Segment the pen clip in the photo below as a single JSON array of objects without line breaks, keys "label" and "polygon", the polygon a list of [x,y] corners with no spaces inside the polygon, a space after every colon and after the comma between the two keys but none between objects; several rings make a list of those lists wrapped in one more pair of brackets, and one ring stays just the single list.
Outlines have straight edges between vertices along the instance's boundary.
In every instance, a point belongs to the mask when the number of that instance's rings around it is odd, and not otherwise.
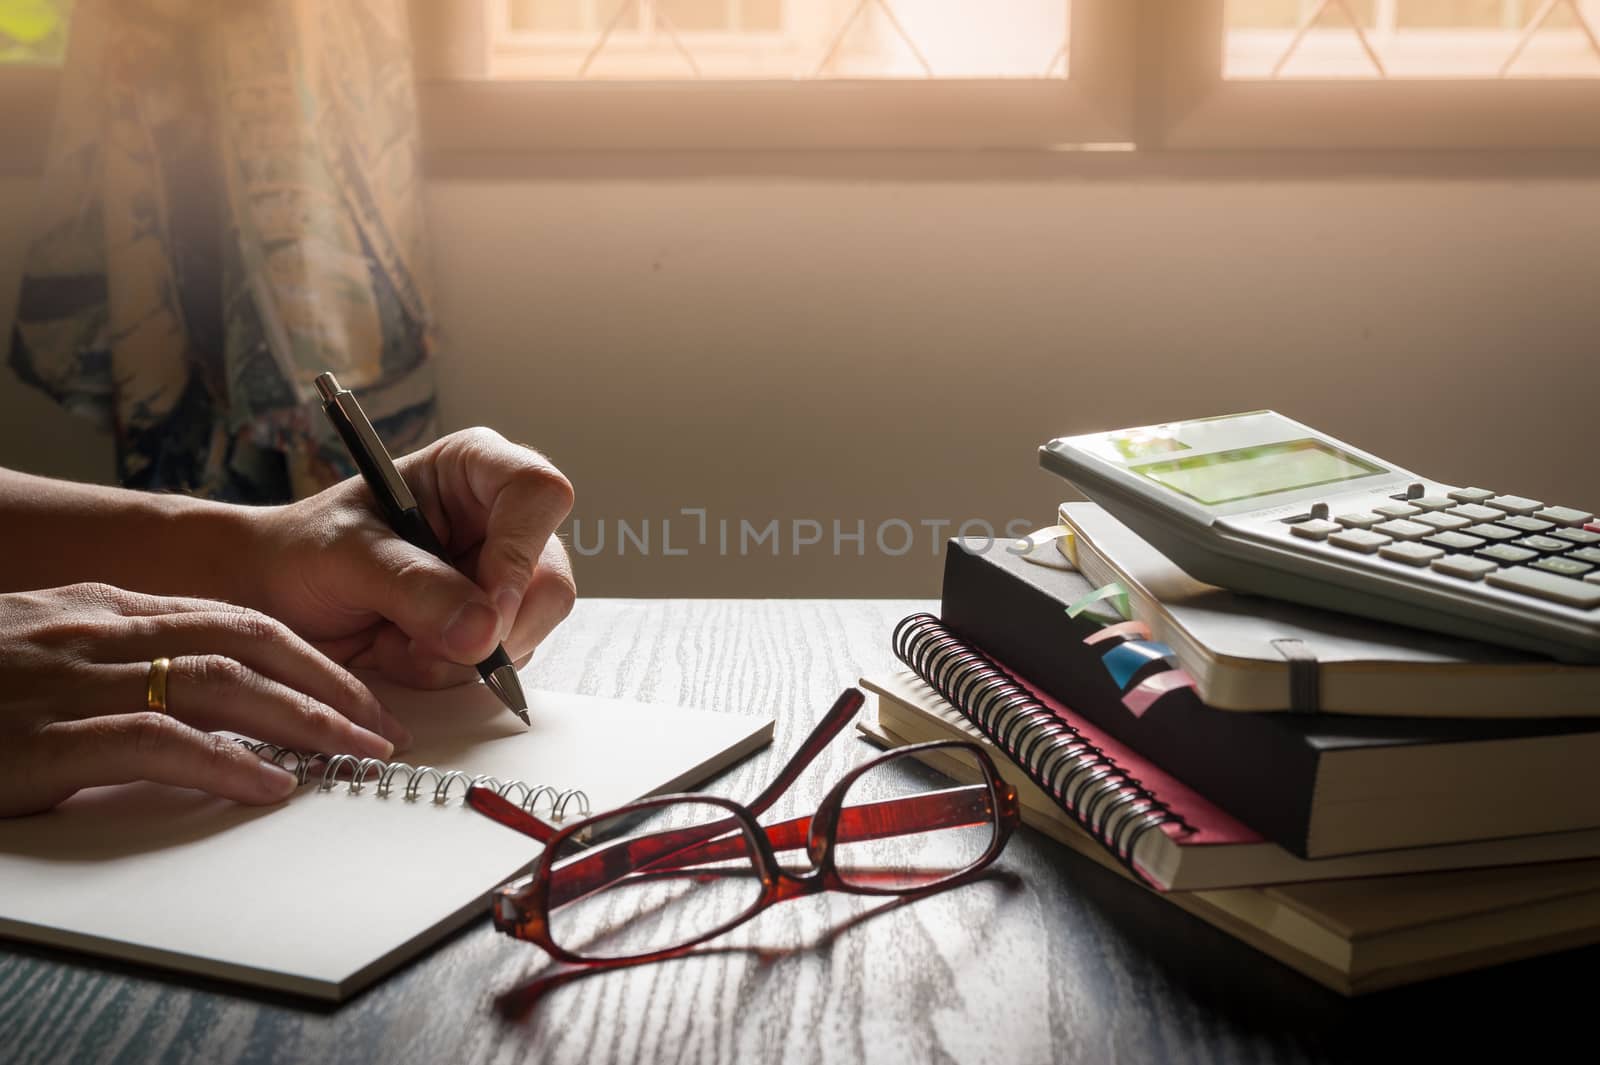
[{"label": "pen clip", "polygon": [[384,445],[352,393],[340,387],[330,372],[318,376],[317,386],[325,400],[324,405],[360,471],[382,503],[391,504],[401,513],[414,509],[418,506],[414,496],[394,465]]}]

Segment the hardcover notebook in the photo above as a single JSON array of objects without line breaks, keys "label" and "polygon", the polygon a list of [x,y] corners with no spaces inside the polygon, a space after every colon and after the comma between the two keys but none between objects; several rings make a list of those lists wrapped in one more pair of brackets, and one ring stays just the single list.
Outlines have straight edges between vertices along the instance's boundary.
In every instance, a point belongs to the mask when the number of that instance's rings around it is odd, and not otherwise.
[{"label": "hardcover notebook", "polygon": [[[445,775],[395,769],[381,795],[376,766],[358,790],[343,781],[323,790],[321,765],[312,762],[307,783],[288,801],[273,807],[246,807],[189,790],[139,783],[85,790],[47,814],[0,821],[0,935],[331,1000],[347,997],[481,913],[488,892],[535,861],[539,844],[475,813],[460,802],[468,780],[453,777],[444,802],[433,801]],[[595,811],[695,785],[770,741],[773,719],[530,690],[531,731],[515,720],[483,685],[475,684],[435,693],[373,688],[414,734],[414,746],[396,756],[408,764],[494,776],[517,800],[539,788],[535,812],[548,817],[550,801],[567,792],[566,817],[580,816],[585,801]]]},{"label": "hardcover notebook", "polygon": [[951,540],[947,548],[940,617],[952,631],[1259,832],[1302,858],[1315,858],[1600,827],[1600,789],[1576,786],[1600,763],[1600,718],[1457,719],[1298,713],[1243,713],[1210,709],[1189,686],[1175,686],[1147,702],[1134,698],[1176,671],[1172,662],[1135,655],[1139,668],[1119,672],[1111,667],[1131,644],[1085,614],[1068,615],[1094,586],[1053,552],[1041,552],[1051,566],[1030,561],[993,542]]},{"label": "hardcover notebook", "polygon": [[1316,673],[1316,705],[1299,709],[1358,714],[1508,717],[1600,715],[1600,667],[1571,665],[1520,652],[1291,603],[1235,593],[1197,581],[1095,503],[1063,503],[1058,511],[1061,524],[1071,532],[1057,542],[1060,550],[1094,586],[1116,581],[1126,588],[1133,616],[1148,626],[1155,640],[1170,646],[1209,707],[1228,710],[1269,711],[1291,709],[1291,664],[1282,647],[1292,640],[1294,653]]},{"label": "hardcover notebook", "polygon": [[[1245,886],[1169,892],[1160,897],[1338,992],[1351,995],[1584,945],[1600,940],[1600,860],[1592,859],[1267,886]],[[913,675],[901,674],[867,685],[879,693],[879,718],[858,725],[864,736],[887,748],[933,739],[969,738],[996,750],[970,722]],[[1123,875],[1132,875],[1109,851],[1022,774],[1014,762],[1002,755],[995,759],[1002,775],[1017,786],[1024,823]],[[1242,867],[1266,868],[1252,851],[1271,845],[1221,841],[1192,851],[1235,849]],[[933,768],[959,778],[971,764],[951,761],[936,751],[920,756]],[[1177,876],[1190,876],[1191,848],[1183,849]]]}]

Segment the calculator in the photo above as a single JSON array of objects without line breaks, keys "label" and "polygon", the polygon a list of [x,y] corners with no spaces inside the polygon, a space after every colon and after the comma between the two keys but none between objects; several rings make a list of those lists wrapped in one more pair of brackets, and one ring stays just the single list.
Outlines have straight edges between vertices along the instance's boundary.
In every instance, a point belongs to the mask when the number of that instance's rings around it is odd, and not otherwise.
[{"label": "calculator", "polygon": [[1571,662],[1600,663],[1600,524],[1590,509],[1527,497],[1498,487],[1454,486],[1422,477],[1275,412],[1266,410],[1054,439],[1040,448],[1041,465],[1071,482],[1201,582],[1528,650]]}]

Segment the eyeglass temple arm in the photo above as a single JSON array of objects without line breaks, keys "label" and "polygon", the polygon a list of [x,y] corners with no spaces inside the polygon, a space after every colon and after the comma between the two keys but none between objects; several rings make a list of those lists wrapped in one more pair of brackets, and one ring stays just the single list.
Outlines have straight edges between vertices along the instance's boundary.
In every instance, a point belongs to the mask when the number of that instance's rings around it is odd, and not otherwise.
[{"label": "eyeglass temple arm", "polygon": [[[665,872],[748,856],[748,840],[733,818],[717,822],[628,840],[621,847],[587,854],[557,868],[547,904],[556,907],[636,874]],[[849,843],[982,823],[996,819],[987,784],[964,786],[843,808],[834,838],[836,843]],[[806,816],[764,827],[768,839],[775,852],[801,849],[807,847],[812,817]]]},{"label": "eyeglass temple arm", "polygon": [[[986,785],[971,785],[842,808],[836,830],[835,843],[844,844],[978,824],[996,819]],[[650,864],[650,871],[728,860],[746,855],[748,848],[743,833],[731,836],[725,835],[673,853],[668,860]],[[776,853],[808,847],[812,817],[806,816],[763,827],[769,843]]]},{"label": "eyeglass temple arm", "polygon": [[864,702],[865,696],[859,689],[851,687],[844,690],[821,721],[817,724],[802,745],[780,771],[769,785],[754,799],[745,805],[752,815],[758,816],[767,810],[793,783],[804,770],[831,741],[854,717]]},{"label": "eyeglass temple arm", "polygon": [[529,836],[542,843],[547,843],[560,831],[557,827],[542,820],[490,789],[475,785],[468,788],[465,802],[477,812],[486,816],[500,824]]},{"label": "eyeglass temple arm", "polygon": [[[799,749],[768,786],[747,808],[757,817],[773,804],[825,747],[854,716],[864,701],[864,694],[858,689],[851,687],[842,692]],[[465,799],[473,809],[497,822],[542,842],[548,842],[557,830],[494,792],[480,787],[471,787]]]}]

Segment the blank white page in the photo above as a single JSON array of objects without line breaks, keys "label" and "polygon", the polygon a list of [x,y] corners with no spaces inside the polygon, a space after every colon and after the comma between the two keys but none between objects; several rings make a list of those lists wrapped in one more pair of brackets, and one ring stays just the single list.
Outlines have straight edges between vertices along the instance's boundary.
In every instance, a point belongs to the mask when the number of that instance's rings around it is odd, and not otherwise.
[{"label": "blank white page", "polygon": [[[353,794],[345,784],[321,791],[313,779],[287,802],[270,808],[244,807],[193,791],[141,784],[85,790],[48,814],[0,821],[0,934],[328,999],[343,998],[483,911],[487,891],[531,865],[539,844],[490,821],[461,804],[459,783],[443,806],[431,802],[431,784],[420,799],[377,795],[371,783]],[[409,763],[583,790],[595,811],[699,782],[771,740],[772,719],[537,691],[529,692],[532,729],[525,728],[480,684],[429,694],[379,688],[381,697],[414,732],[414,747],[395,756]]]}]

